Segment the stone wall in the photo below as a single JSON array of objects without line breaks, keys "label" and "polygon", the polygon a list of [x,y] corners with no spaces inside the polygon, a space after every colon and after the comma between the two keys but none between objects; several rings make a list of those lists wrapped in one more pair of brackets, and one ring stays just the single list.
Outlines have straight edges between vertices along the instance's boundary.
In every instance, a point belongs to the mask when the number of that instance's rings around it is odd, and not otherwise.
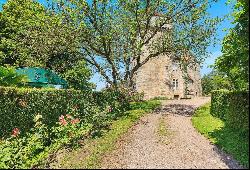
[{"label": "stone wall", "polygon": [[[137,71],[135,78],[135,82],[136,86],[135,87],[138,92],[144,92],[145,99],[155,98],[154,97],[164,96],[168,98],[174,98],[174,96],[177,98],[183,98],[185,90],[185,82],[183,77],[183,73],[179,64],[176,70],[173,69],[173,62],[169,56],[163,55],[164,56],[159,56],[151,59]],[[188,74],[191,79],[187,85],[190,92],[189,97],[201,96],[202,92],[201,85],[200,72],[200,68],[198,64],[188,67]],[[173,87],[173,79],[178,79],[178,88],[174,90]]]}]

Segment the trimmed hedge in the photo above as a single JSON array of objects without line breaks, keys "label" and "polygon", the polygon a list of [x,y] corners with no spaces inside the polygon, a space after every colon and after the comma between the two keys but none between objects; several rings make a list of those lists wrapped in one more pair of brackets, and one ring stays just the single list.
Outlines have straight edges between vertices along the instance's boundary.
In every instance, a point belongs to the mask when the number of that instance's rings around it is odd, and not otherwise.
[{"label": "trimmed hedge", "polygon": [[8,137],[11,133],[12,129],[16,127],[21,129],[21,133],[26,131],[32,127],[33,127],[34,123],[33,119],[35,115],[40,114],[43,116],[44,123],[50,127],[54,125],[56,121],[57,122],[60,115],[73,113],[82,120],[86,120],[90,117],[97,112],[98,108],[95,103],[92,96],[92,92],[85,92],[74,90],[67,90],[45,89],[18,88],[7,87],[0,87],[0,137],[7,135]]},{"label": "trimmed hedge", "polygon": [[213,115],[215,117],[219,118],[223,120],[225,120],[225,114],[228,113],[229,105],[228,94],[229,96],[230,91],[226,90],[215,90],[217,91],[212,91],[211,96],[211,115]]},{"label": "trimmed hedge", "polygon": [[216,117],[221,118],[219,119],[225,120],[227,126],[228,126],[234,129],[239,130],[243,132],[249,132],[249,91],[234,91],[222,90],[212,91],[211,106],[211,114]]},{"label": "trimmed hedge", "polygon": [[98,92],[93,92],[93,97],[94,101],[100,109],[101,111],[105,111],[105,110],[108,106],[109,110],[109,116],[112,118],[116,118],[120,116],[123,116],[121,115],[125,113],[123,112],[129,109],[129,104],[128,100],[124,95],[123,93],[119,91],[105,90],[106,91]]}]

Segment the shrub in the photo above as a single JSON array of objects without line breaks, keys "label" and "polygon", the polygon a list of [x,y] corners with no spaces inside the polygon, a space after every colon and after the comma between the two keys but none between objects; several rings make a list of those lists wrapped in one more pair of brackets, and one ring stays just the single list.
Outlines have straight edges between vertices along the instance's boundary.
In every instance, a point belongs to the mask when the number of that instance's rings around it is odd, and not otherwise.
[{"label": "shrub", "polygon": [[105,90],[101,92],[94,92],[93,95],[94,101],[98,106],[101,111],[105,111],[107,112],[109,117],[113,119],[115,119],[119,117],[129,108],[129,104],[128,100],[122,92],[118,90],[108,89]]},{"label": "shrub", "polygon": [[89,124],[86,124],[80,121],[80,119],[72,117],[71,115],[61,115],[58,122],[49,130],[49,129],[46,125],[42,123],[42,115],[37,115],[34,119],[35,126],[29,130],[26,134],[20,137],[17,132],[18,130],[16,127],[14,130],[11,137],[4,140],[0,143],[0,168],[31,168],[35,165],[47,158],[49,154],[51,154],[60,148],[65,145],[69,145],[76,144],[79,139],[85,137],[93,127]]},{"label": "shrub", "polygon": [[147,111],[153,110],[160,106],[160,104],[161,102],[157,100],[148,100],[150,101],[138,102],[131,102],[130,105],[130,109],[133,110],[141,110],[139,109],[144,110],[149,110]]},{"label": "shrub", "polygon": [[[53,156],[60,148],[70,146],[76,146],[79,144],[79,140],[90,136],[92,132],[100,130],[101,128],[97,126],[95,120],[88,124],[86,120],[79,119],[73,111],[72,114],[63,114],[58,117],[57,116],[57,120],[52,127],[48,127],[43,121],[44,117],[39,114],[34,116],[33,123],[35,125],[24,134],[20,136],[19,132],[20,132],[19,128],[13,128],[12,135],[4,140],[0,141],[0,168],[15,168],[13,169],[20,168],[35,168],[40,165],[44,164],[49,155]],[[130,111],[126,111],[126,116],[123,116],[120,120],[114,121],[119,131],[112,131],[107,134],[108,137],[106,142],[108,147],[111,141],[113,144],[117,138],[121,134],[126,132],[128,128],[132,125],[133,121],[135,121],[147,110],[153,109],[160,105],[160,102],[151,101],[149,102],[143,102],[143,106],[146,110],[136,110]],[[100,121],[99,119],[100,114],[94,114],[89,116],[92,119]],[[105,122],[111,120],[100,118]],[[101,115],[105,115],[105,113],[101,113]],[[115,135],[115,139],[111,138]],[[112,139],[112,141],[108,140]]]},{"label": "shrub", "polygon": [[1,66],[0,67],[0,86],[24,86],[28,79],[26,76],[17,74],[17,73],[14,67],[6,66],[5,67]]},{"label": "shrub", "polygon": [[229,104],[228,100],[228,96],[230,91],[226,90],[215,90],[217,91],[212,91],[211,102],[211,115],[212,115],[219,118],[223,120],[225,120],[225,114],[228,113]]},{"label": "shrub", "polygon": [[132,102],[138,102],[143,101],[144,97],[144,93],[142,92],[143,93],[136,92],[135,92],[131,93],[131,95],[129,97],[129,101]]},{"label": "shrub", "polygon": [[221,90],[217,91],[212,91],[211,113],[213,116],[218,117],[224,120],[225,120],[226,126],[228,126],[236,130],[239,130],[245,133],[245,132],[249,132],[249,92],[247,91],[234,91]]},{"label": "shrub", "polygon": [[67,90],[45,89],[18,88],[5,87],[0,87],[0,127],[1,131],[0,133],[0,137],[7,136],[10,134],[12,129],[18,127],[22,134],[26,131],[33,127],[34,123],[32,119],[37,114],[43,115],[43,122],[50,127],[54,125],[58,121],[58,117],[62,114],[69,114],[73,112],[78,117],[82,120],[88,121],[89,122],[95,113],[99,110],[94,101],[91,92],[85,92],[74,90]]}]

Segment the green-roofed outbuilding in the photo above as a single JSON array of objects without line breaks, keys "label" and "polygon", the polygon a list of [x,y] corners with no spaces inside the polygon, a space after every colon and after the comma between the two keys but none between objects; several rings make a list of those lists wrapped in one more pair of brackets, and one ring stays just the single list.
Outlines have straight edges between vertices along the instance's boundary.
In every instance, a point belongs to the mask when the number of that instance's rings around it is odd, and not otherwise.
[{"label": "green-roofed outbuilding", "polygon": [[54,72],[50,70],[42,68],[36,67],[26,67],[22,68],[19,68],[15,71],[19,74],[27,76],[28,80],[27,84],[32,87],[36,87],[40,88],[45,87],[56,88],[60,89],[63,88],[67,88],[67,82],[59,76]]}]

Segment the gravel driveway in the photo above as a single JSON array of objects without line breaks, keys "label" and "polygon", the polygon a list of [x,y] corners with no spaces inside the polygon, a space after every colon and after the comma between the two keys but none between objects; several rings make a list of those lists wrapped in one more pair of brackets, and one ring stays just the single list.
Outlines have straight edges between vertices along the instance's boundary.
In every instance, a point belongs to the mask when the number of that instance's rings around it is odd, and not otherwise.
[{"label": "gravel driveway", "polygon": [[[117,142],[117,149],[105,156],[102,162],[102,168],[109,169],[119,168],[133,169],[131,168],[142,169],[173,169],[177,168],[216,169],[222,168],[231,169],[235,169],[242,168],[231,157],[221,152],[204,137],[195,130],[191,122],[191,116],[195,108],[210,101],[210,98],[203,97],[189,100],[174,100],[164,101],[162,109],[154,113],[148,114],[140,119],[139,123],[132,128],[126,135]],[[164,123],[167,130],[167,135],[163,136],[163,137],[157,132],[159,128],[159,122],[163,120]]]}]

